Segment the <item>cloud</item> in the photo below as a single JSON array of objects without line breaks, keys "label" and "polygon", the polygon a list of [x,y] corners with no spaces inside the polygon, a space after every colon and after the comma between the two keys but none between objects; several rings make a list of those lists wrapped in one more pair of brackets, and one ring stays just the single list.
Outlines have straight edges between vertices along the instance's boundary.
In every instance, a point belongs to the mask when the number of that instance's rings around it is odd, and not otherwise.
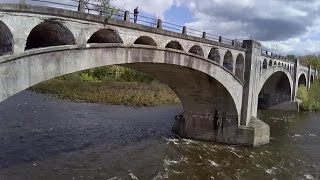
[{"label": "cloud", "polygon": [[154,16],[159,18],[163,18],[164,16],[165,11],[169,9],[172,6],[176,4],[176,1],[174,0],[114,0],[116,1],[112,1],[112,4],[120,8],[128,10],[133,11],[134,8],[138,6],[140,10]]},{"label": "cloud", "polygon": [[188,7],[194,18],[192,22],[186,23],[187,27],[199,29],[214,34],[232,38],[247,39],[252,38],[262,42],[268,48],[274,49],[283,54],[292,53],[299,55],[311,53],[316,54],[320,52],[319,46],[320,42],[320,0],[270,0],[266,1],[256,0],[196,0],[185,0],[180,2],[184,6]]}]

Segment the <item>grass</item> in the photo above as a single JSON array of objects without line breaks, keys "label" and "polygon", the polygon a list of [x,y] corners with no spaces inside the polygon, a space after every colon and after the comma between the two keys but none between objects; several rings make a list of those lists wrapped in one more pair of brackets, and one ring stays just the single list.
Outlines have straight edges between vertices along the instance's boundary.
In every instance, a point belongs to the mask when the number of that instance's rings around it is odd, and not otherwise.
[{"label": "grass", "polygon": [[128,82],[106,81],[85,81],[76,79],[68,78],[59,78],[50,80],[37,85],[31,88],[32,91],[39,93],[52,95],[57,97],[61,99],[84,102],[95,103],[99,103],[117,105],[142,106],[152,106],[170,104],[175,104],[179,103],[179,100],[175,94],[168,86],[161,84],[157,82],[146,83],[142,82]]},{"label": "grass", "polygon": [[300,110],[307,111],[316,112],[320,112],[320,81],[317,81],[313,83],[310,88],[308,92],[307,88],[305,86],[299,87],[297,97],[301,100],[302,100],[301,108],[303,108]]}]

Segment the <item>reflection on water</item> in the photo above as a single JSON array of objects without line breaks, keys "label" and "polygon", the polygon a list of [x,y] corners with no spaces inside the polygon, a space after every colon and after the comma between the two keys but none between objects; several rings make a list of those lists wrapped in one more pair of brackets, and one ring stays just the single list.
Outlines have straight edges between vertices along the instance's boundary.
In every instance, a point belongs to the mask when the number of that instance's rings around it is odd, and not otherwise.
[{"label": "reflection on water", "polygon": [[270,124],[272,137],[270,145],[254,148],[222,145],[220,144],[183,139],[179,140],[173,139],[170,131],[173,123],[173,117],[183,110],[178,106],[172,106],[148,108],[136,108],[120,106],[107,106],[96,104],[83,104],[60,101],[40,95],[28,92],[23,92],[0,105],[0,180],[18,180],[23,179],[38,180],[108,179],[320,179],[320,114],[310,113],[289,113],[270,111],[259,111],[259,118]]}]

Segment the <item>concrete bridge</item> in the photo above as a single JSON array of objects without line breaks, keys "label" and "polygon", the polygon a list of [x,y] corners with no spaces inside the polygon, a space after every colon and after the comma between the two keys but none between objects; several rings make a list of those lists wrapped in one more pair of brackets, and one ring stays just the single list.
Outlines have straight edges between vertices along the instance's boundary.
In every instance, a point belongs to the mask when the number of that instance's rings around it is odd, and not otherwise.
[{"label": "concrete bridge", "polygon": [[205,32],[201,37],[190,36],[186,27],[182,28],[181,32],[174,32],[166,30],[159,19],[155,28],[130,22],[127,11],[123,15],[123,19],[115,19],[69,10],[47,7],[7,4],[0,4],[0,102],[19,92],[44,81],[67,74],[96,67],[111,65],[120,65],[132,68],[146,73],[168,85],[177,95],[181,101],[185,112],[177,116],[175,131],[182,137],[216,141],[226,143],[256,146],[269,143],[269,126],[256,118],[258,107],[265,108],[273,108],[282,103],[291,103],[295,101],[298,86],[303,85],[309,86],[318,76],[318,72],[310,67],[301,66],[298,59],[292,62],[285,58],[262,50],[260,42],[252,40],[244,40],[242,44],[235,41],[225,42],[221,36],[216,40],[208,39]]}]

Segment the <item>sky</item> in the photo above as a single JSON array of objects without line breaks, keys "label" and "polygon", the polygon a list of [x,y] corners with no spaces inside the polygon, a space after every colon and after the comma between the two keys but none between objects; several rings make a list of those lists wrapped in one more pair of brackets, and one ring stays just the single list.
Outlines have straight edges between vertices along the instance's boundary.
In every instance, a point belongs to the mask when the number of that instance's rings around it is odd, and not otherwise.
[{"label": "sky", "polygon": [[[132,11],[137,5],[142,15],[150,16],[156,18],[160,18],[168,22],[181,25],[185,25],[189,28],[196,29],[232,39],[254,39],[259,41],[266,47],[274,52],[285,55],[287,54],[304,55],[315,54],[320,56],[320,0],[226,0],[112,0],[114,6]],[[47,0],[51,1],[70,3],[70,0]],[[0,0],[0,2],[16,2],[20,0]]]}]

